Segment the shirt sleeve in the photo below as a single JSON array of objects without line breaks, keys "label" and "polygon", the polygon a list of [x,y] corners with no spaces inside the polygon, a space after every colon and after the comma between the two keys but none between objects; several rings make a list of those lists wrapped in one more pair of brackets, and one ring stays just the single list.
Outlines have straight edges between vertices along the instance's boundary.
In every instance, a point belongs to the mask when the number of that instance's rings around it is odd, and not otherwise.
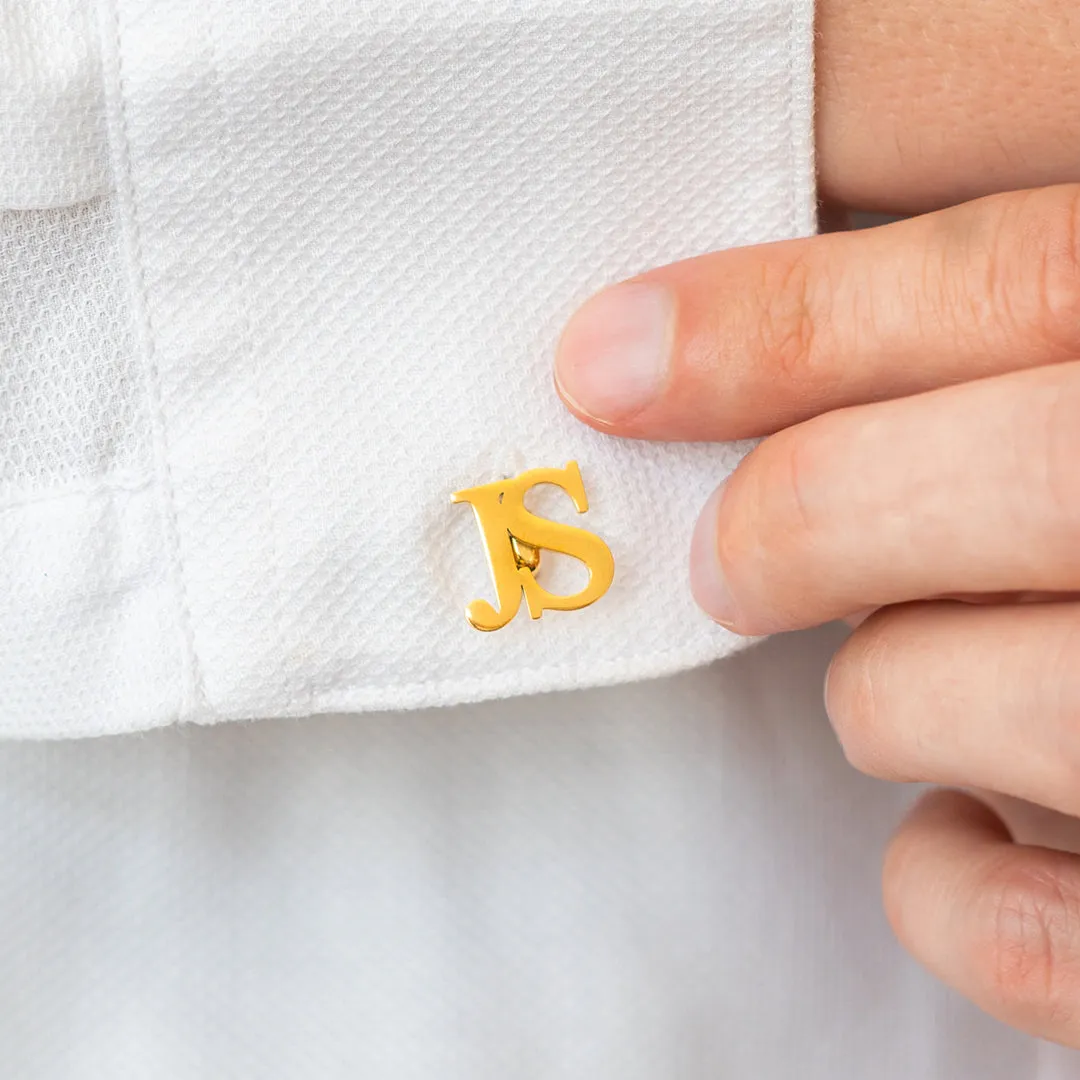
[{"label": "shirt sleeve", "polygon": [[[0,109],[0,162],[29,132],[53,131],[40,153],[22,152],[22,192],[0,168],[0,329],[12,355],[0,383],[0,734],[32,736],[91,735],[179,723],[425,706],[614,683],[686,669],[732,652],[739,642],[696,611],[685,583],[686,551],[696,509],[747,449],[740,445],[647,445],[606,438],[572,420],[551,391],[551,357],[564,320],[593,290],[654,265],[724,247],[808,234],[814,230],[812,0],[381,0],[320,0],[269,6],[257,0],[86,0],[86,87],[46,124],[16,123]],[[532,513],[600,536],[615,561],[611,587],[586,610],[519,614],[497,633],[479,634],[464,617],[466,604],[496,594],[480,530],[451,493],[573,463],[581,470],[587,513],[550,485],[528,496]],[[15,33],[5,11],[0,44],[45,80],[64,47],[56,35]],[[541,551],[544,587],[561,596],[580,588],[581,565]],[[41,111],[46,89],[16,102]],[[50,6],[32,4],[15,18],[27,21]]]}]

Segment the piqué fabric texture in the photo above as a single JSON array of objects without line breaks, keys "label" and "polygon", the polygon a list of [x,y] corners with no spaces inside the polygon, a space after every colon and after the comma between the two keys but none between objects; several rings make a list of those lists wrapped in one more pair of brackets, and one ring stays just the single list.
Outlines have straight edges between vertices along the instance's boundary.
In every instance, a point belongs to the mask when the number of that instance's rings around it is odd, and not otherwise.
[{"label": "piqu\u00e9 fabric texture", "polygon": [[0,5],[0,207],[28,209],[69,205],[103,195],[109,187],[101,61],[96,14],[92,0],[5,0]]},{"label": "piqu\u00e9 fabric texture", "polygon": [[[800,0],[441,0],[357,5],[345,0],[103,0],[92,11],[101,95],[84,95],[84,132],[99,100],[109,192],[76,206],[9,211],[0,239],[0,322],[14,360],[2,378],[0,471],[0,733],[12,735],[90,735],[177,723],[436,705],[645,678],[700,664],[737,648],[736,640],[695,610],[686,583],[686,549],[696,510],[745,452],[741,445],[645,445],[590,432],[566,413],[551,388],[551,357],[564,320],[594,289],[650,266],[717,248],[808,233],[813,229],[811,3]],[[564,496],[544,497],[543,512],[598,533],[615,553],[615,584],[594,607],[479,635],[463,618],[466,602],[493,593],[477,528],[468,507],[449,505],[449,493],[535,467],[558,467],[579,462],[591,508],[580,520]]]}]

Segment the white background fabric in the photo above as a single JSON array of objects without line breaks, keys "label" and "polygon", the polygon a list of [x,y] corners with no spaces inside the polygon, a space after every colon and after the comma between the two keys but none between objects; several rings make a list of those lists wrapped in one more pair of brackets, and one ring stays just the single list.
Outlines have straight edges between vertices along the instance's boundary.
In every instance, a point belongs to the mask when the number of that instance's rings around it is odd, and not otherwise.
[{"label": "white background fabric", "polygon": [[990,1021],[906,960],[886,928],[878,900],[879,850],[909,793],[859,777],[846,765],[817,703],[825,661],[840,635],[828,631],[777,640],[704,670],[660,682],[425,712],[190,728],[88,742],[0,745],[0,967],[4,971],[0,1032],[5,1077],[21,1080],[247,1080],[507,1080],[1069,1080],[1080,1073],[1080,1056],[1037,1043]]}]

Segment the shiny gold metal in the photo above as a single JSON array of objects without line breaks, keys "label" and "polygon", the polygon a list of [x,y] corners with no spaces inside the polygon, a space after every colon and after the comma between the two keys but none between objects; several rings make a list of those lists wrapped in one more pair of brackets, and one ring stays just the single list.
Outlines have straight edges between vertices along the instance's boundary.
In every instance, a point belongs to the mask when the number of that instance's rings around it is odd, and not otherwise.
[{"label": "shiny gold metal", "polygon": [[510,539],[511,546],[514,552],[515,562],[518,568],[524,568],[534,572],[538,570],[540,563],[540,549],[519,540],[511,534]]},{"label": "shiny gold metal", "polygon": [[[564,469],[540,468],[526,471],[518,476],[453,493],[451,502],[471,504],[483,539],[499,605],[498,609],[483,599],[468,603],[465,615],[472,626],[481,631],[493,631],[504,627],[517,615],[523,594],[532,620],[539,619],[545,610],[578,610],[595,602],[607,591],[614,577],[614,559],[605,541],[586,530],[540,517],[525,509],[524,496],[534,486],[551,483],[569,494],[579,514],[588,511],[588,501],[577,462],[569,462]],[[566,597],[549,593],[533,577],[540,564],[541,548],[567,555],[584,563],[590,574],[587,586],[577,593]]]}]

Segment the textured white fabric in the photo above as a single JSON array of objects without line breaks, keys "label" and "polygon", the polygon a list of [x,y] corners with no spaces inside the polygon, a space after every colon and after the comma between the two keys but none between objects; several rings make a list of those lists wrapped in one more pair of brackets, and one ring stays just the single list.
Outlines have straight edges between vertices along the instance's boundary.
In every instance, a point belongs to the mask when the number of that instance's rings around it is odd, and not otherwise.
[{"label": "textured white fabric", "polygon": [[824,665],[838,634],[780,638],[712,667],[655,683],[414,713],[189,728],[98,741],[0,745],[0,962],[6,987],[0,1017],[3,1076],[16,1080],[683,1080],[1067,1080],[1080,1074],[1080,1055],[1038,1044],[982,1016],[906,960],[884,923],[878,889],[880,850],[909,793],[859,776],[845,763],[819,705]]},{"label": "textured white fabric", "polygon": [[[811,5],[808,0],[445,0],[357,5],[345,0],[103,0],[100,15],[109,134],[118,196],[70,224],[71,251],[39,235],[59,263],[85,266],[111,241],[100,234],[114,208],[123,240],[124,302],[108,325],[60,337],[58,352],[18,342],[19,431],[48,429],[58,393],[51,372],[65,369],[63,412],[82,423],[69,460],[58,465],[55,438],[27,437],[3,459],[20,492],[6,502],[0,527],[7,555],[0,573],[0,717],[8,734],[86,734],[192,721],[430,705],[625,680],[676,670],[729,652],[736,642],[695,609],[684,580],[687,543],[697,507],[740,456],[739,446],[652,446],[604,438],[570,418],[551,390],[550,359],[564,319],[593,288],[650,265],[728,245],[806,233],[813,227],[811,135]],[[470,509],[448,503],[454,489],[578,460],[592,507],[581,523],[608,541],[618,567],[611,592],[590,609],[480,635],[464,621],[463,605],[492,589]],[[18,258],[0,262],[0,319],[32,302],[65,312],[35,284],[43,272],[14,229],[1,234]],[[88,469],[102,423],[118,436]],[[83,310],[85,273],[60,281]],[[80,477],[73,490],[52,491],[58,474]],[[563,497],[549,512],[574,517]]]},{"label": "textured white fabric", "polygon": [[103,194],[108,184],[108,149],[106,140],[98,33],[92,5],[85,0],[0,0],[0,208],[36,208],[65,205]]},{"label": "textured white fabric", "polygon": [[148,470],[139,471],[149,454],[148,419],[122,267],[113,201],[103,198],[81,203],[72,208],[28,212],[0,211],[0,241],[3,257],[0,284],[0,505],[11,506],[24,499],[65,495],[75,489],[92,487],[108,476],[130,488],[151,479]]},{"label": "textured white fabric", "polygon": [[[809,12],[806,3],[421,5],[120,4],[105,10],[114,139],[123,195],[54,211],[0,215],[0,724],[5,733],[79,734],[298,706],[297,679],[336,693],[393,684],[400,656],[380,654],[382,600],[413,616],[423,601],[455,618],[477,587],[471,522],[443,518],[439,487],[564,451],[558,409],[541,388],[554,327],[589,287],[655,259],[809,228]],[[721,664],[659,682],[418,712],[231,725],[71,743],[0,744],[0,1074],[23,1080],[458,1080],[1063,1080],[1080,1074],[1080,1058],[996,1026],[905,961],[886,929],[876,899],[879,851],[907,793],[860,778],[844,763],[820,710],[820,685],[835,631],[774,640]],[[635,524],[622,543],[634,559],[689,502],[730,464],[732,451],[630,449],[565,428],[587,476],[600,532]],[[429,526],[388,553],[381,522],[392,507],[365,503],[386,468],[416,481],[411,505]],[[664,536],[643,567],[681,603],[681,539]],[[527,689],[553,619],[510,639]],[[443,687],[448,698],[495,692],[496,648],[471,658],[484,683]],[[617,660],[623,640],[588,622],[572,645]],[[671,614],[622,599],[627,646],[641,621]],[[441,664],[459,643],[439,631],[420,657]],[[0,3],[6,22],[61,9]],[[275,528],[270,558],[245,513]],[[2,162],[24,187],[49,178]],[[593,663],[566,680],[617,677]],[[440,367],[470,386],[465,406]],[[703,632],[703,656],[728,644]]]},{"label": "textured white fabric", "polygon": [[174,709],[182,688],[176,654],[181,638],[167,566],[159,495],[151,465],[150,415],[145,374],[137,356],[112,199],[101,198],[69,208],[0,213],[0,734],[91,734],[117,726],[139,726],[139,715],[152,719]]}]

